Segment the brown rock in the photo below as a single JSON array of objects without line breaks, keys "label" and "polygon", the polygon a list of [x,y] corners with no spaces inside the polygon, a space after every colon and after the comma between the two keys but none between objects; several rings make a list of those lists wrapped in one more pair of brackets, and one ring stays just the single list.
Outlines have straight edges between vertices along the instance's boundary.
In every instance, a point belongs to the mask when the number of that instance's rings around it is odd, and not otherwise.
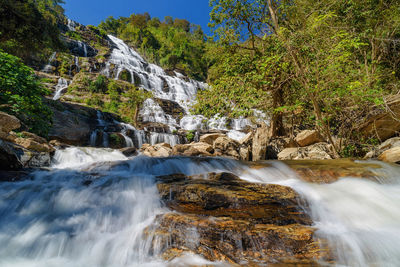
[{"label": "brown rock", "polygon": [[359,127],[359,131],[365,138],[377,137],[381,140],[384,141],[393,136],[400,131],[400,120],[399,122],[400,114],[400,95],[396,95],[385,98],[385,106],[388,108],[383,110],[381,106],[374,107],[372,112],[367,117]]},{"label": "brown rock", "polygon": [[250,159],[250,148],[248,147],[241,147],[239,151],[240,159],[240,160],[245,161],[249,161]]},{"label": "brown rock", "polygon": [[37,136],[36,134],[24,131],[22,133],[25,139],[26,138],[30,139],[41,144],[46,144],[47,142],[47,140],[42,137]]},{"label": "brown rock", "polygon": [[166,143],[161,143],[151,146],[147,146],[141,149],[142,153],[147,156],[152,157],[167,157],[172,155],[172,149],[170,145]]},{"label": "brown rock", "polygon": [[201,136],[200,138],[200,142],[206,143],[210,145],[213,145],[215,140],[219,138],[220,137],[226,137],[226,135],[225,134],[217,133],[212,133],[210,134],[206,134]]},{"label": "brown rock", "polygon": [[29,150],[30,150],[38,152],[54,152],[54,148],[53,148],[47,144],[41,144],[31,139],[23,138],[16,138],[15,141],[15,143]]},{"label": "brown rock", "polygon": [[207,177],[199,176],[188,177],[182,174],[178,174],[158,177],[158,187],[161,197],[168,207],[179,212],[159,215],[154,226],[147,228],[146,234],[154,236],[153,245],[165,260],[171,260],[180,256],[185,252],[190,252],[201,255],[206,259],[214,261],[218,260],[241,266],[262,266],[280,263],[303,264],[311,266],[316,265],[316,261],[330,258],[329,251],[320,247],[319,242],[324,243],[324,241],[314,239],[314,229],[310,226],[312,222],[299,205],[300,201],[299,196],[295,191],[288,187],[270,184],[255,184],[244,181],[230,173],[209,173]]},{"label": "brown rock", "polygon": [[254,161],[265,160],[266,158],[267,146],[269,139],[269,131],[267,126],[264,122],[261,127],[257,129],[255,135],[253,139],[252,156],[252,160]]},{"label": "brown rock", "polygon": [[9,133],[7,133],[0,131],[0,139],[11,142],[15,142],[15,139],[18,137]]},{"label": "brown rock", "polygon": [[299,207],[295,207],[300,199],[298,194],[292,189],[284,186],[269,184],[253,184],[242,180],[236,176],[230,173],[209,173],[207,179],[203,177],[187,177],[181,174],[162,176],[156,178],[159,182],[157,186],[159,190],[161,197],[169,207],[180,212],[213,216],[228,216],[234,218],[253,220],[260,222],[282,225],[300,222],[307,225],[311,224],[310,220]]},{"label": "brown rock", "polygon": [[393,148],[392,148],[383,152],[378,158],[378,159],[386,162],[395,163],[400,163],[400,147],[395,147]]},{"label": "brown rock", "polygon": [[324,141],[318,131],[314,130],[305,130],[301,132],[296,136],[295,140],[299,145],[299,146],[303,147]]},{"label": "brown rock", "polygon": [[0,112],[0,131],[7,133],[8,133],[13,130],[20,128],[21,126],[19,119],[12,115],[10,115],[4,112]]}]

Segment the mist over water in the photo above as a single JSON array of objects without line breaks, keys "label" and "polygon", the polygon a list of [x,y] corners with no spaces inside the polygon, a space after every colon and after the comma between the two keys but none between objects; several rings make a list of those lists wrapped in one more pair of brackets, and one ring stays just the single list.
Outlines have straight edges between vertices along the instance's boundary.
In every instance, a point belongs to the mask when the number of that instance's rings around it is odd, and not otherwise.
[{"label": "mist over water", "polygon": [[384,164],[380,182],[358,178],[346,178],[331,184],[311,184],[299,180],[294,172],[281,162],[273,162],[270,167],[255,170],[233,160],[214,158],[187,158],[183,157],[159,158],[136,157],[132,159],[128,159],[117,151],[106,149],[80,148],[71,148],[57,152],[53,167],[48,171],[39,171],[32,174],[32,179],[18,182],[0,182],[0,257],[0,266],[180,266],[186,266],[190,263],[199,265],[209,263],[199,256],[186,255],[171,262],[162,261],[157,253],[150,248],[154,237],[151,231],[144,231],[153,223],[156,216],[169,211],[160,200],[155,182],[155,176],[182,173],[188,175],[227,171],[234,173],[245,180],[260,183],[275,183],[289,186],[295,189],[310,204],[307,209],[314,221],[318,237],[326,238],[339,265],[346,266],[400,266],[400,180],[398,176],[400,168]]}]

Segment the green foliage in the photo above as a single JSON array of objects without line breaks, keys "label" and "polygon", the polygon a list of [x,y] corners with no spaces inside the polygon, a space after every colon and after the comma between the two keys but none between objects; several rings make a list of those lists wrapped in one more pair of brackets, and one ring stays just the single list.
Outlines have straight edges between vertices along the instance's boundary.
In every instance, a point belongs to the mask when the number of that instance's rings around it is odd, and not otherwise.
[{"label": "green foliage", "polygon": [[89,83],[89,91],[93,93],[105,93],[107,90],[107,84],[108,78],[103,75],[99,75],[96,80]]},{"label": "green foliage", "polygon": [[194,131],[188,131],[186,134],[186,138],[188,142],[192,142],[193,141],[195,136],[193,132]]},{"label": "green foliage", "polygon": [[0,5],[0,48],[9,53],[17,56],[27,61],[31,60],[37,54],[42,55],[44,50],[50,48],[54,50],[64,47],[59,37],[59,31],[57,25],[63,15],[64,11],[60,5],[64,1],[54,0],[1,0]]},{"label": "green foliage", "polygon": [[19,58],[0,51],[0,110],[13,114],[18,117],[21,121],[29,127],[29,130],[42,136],[46,136],[51,125],[52,115],[50,109],[43,103],[43,95],[49,94],[48,90],[44,88],[34,74],[33,70],[23,64]]},{"label": "green foliage", "polygon": [[[313,118],[316,128],[335,145],[330,136],[335,135],[346,138],[357,138],[353,133],[357,123],[356,119],[366,113],[374,105],[383,105],[382,97],[387,94],[398,92],[399,84],[400,50],[396,45],[400,36],[400,11],[395,1],[347,1],[337,0],[331,1],[293,0],[289,1],[233,0],[212,0],[211,25],[217,43],[208,50],[208,56],[214,64],[209,71],[210,88],[200,94],[196,111],[209,116],[218,113],[230,116],[236,116],[246,113],[253,108],[269,111],[272,117],[272,125],[282,123],[284,116],[307,124]],[[360,149],[348,145],[344,152],[345,155],[353,154]]]}]

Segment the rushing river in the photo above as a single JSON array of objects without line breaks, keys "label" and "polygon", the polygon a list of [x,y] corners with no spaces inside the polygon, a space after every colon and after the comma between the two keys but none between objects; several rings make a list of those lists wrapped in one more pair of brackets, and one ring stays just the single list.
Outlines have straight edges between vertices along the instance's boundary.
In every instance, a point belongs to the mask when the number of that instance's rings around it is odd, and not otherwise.
[{"label": "rushing river", "polygon": [[346,178],[331,184],[311,184],[299,180],[294,172],[281,162],[274,162],[271,166],[260,169],[252,169],[238,162],[226,159],[214,159],[202,160],[182,157],[165,159],[138,157],[129,160],[119,152],[107,149],[69,148],[62,151],[57,151],[52,168],[47,171],[40,171],[33,173],[31,179],[18,182],[0,182],[0,266],[75,267],[100,266],[187,266],[191,264],[211,264],[197,255],[188,255],[167,263],[149,251],[154,238],[151,233],[143,234],[153,222],[156,215],[168,212],[160,200],[155,181],[155,176],[179,173],[190,175],[212,172],[229,171],[248,181],[260,183],[275,183],[292,187],[308,201],[310,214],[314,221],[318,236],[327,239],[339,266],[400,266],[400,168],[384,164],[379,182],[366,179]]}]

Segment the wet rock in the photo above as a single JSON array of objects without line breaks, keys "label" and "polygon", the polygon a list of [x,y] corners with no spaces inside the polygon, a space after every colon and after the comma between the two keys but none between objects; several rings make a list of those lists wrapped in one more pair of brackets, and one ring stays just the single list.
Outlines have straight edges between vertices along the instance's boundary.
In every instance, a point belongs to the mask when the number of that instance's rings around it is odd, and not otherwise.
[{"label": "wet rock", "polygon": [[305,130],[301,132],[295,137],[295,140],[300,147],[304,147],[307,146],[324,141],[322,137],[317,130]]},{"label": "wet rock", "polygon": [[206,143],[210,145],[213,145],[215,140],[219,138],[220,137],[226,137],[226,135],[221,133],[209,133],[211,134],[207,134],[200,136],[200,142]]},{"label": "wet rock", "polygon": [[[169,213],[157,217],[158,228],[155,232],[157,238],[153,244],[155,246],[162,244],[161,249],[165,259],[170,260],[186,251],[192,252],[201,255],[207,259],[214,261],[218,260],[242,266],[264,266],[267,264],[281,262],[289,262],[307,264],[310,266],[316,266],[316,261],[327,256],[327,252],[319,248],[318,242],[314,240],[313,228],[297,224],[281,226],[266,224],[253,224],[247,221],[241,220],[235,220],[225,217],[212,218],[196,215],[184,215],[176,213]],[[172,249],[176,253],[171,253]]]},{"label": "wet rock", "polygon": [[153,248],[163,255],[163,259],[170,260],[180,256],[185,252],[193,252],[213,261],[218,260],[241,266],[261,266],[280,263],[304,264],[308,266],[314,266],[319,259],[329,259],[329,250],[319,248],[319,243],[324,241],[315,239],[314,229],[310,226],[312,222],[299,205],[300,198],[298,194],[290,188],[278,185],[254,184],[243,181],[231,173],[209,173],[206,177],[200,176],[188,177],[182,174],[178,174],[158,177],[158,189],[163,200],[167,206],[180,213],[169,213],[157,216],[155,225],[146,230],[147,235],[154,234]]},{"label": "wet rock", "polygon": [[89,144],[90,135],[95,128],[97,120],[96,110],[78,105],[52,101],[49,100],[49,105],[53,113],[53,124],[49,133],[49,138],[56,140],[69,145],[84,146],[90,145]]},{"label": "wet rock", "polygon": [[151,157],[167,157],[172,155],[172,148],[169,144],[165,143],[161,143],[152,146],[147,144],[143,145],[140,151],[145,155]]},{"label": "wet rock", "polygon": [[383,152],[378,158],[378,159],[386,162],[395,163],[400,163],[400,147],[395,147],[390,149],[389,149]]},{"label": "wet rock", "polygon": [[269,139],[269,130],[266,124],[264,122],[261,127],[256,130],[253,140],[252,153],[252,160],[254,161],[265,160],[266,158],[267,146]]},{"label": "wet rock", "polygon": [[137,155],[137,149],[133,147],[127,147],[125,148],[118,149],[127,157],[129,157]]},{"label": "wet rock", "polygon": [[22,146],[13,143],[0,140],[0,169],[5,170],[18,170],[22,168],[33,168],[46,167],[50,166],[51,161],[51,157],[49,152],[40,152],[27,149]]},{"label": "wet rock", "polygon": [[8,114],[4,112],[0,112],[0,132],[8,133],[13,130],[17,129],[21,127],[21,124],[19,120],[15,116]]},{"label": "wet rock", "polygon": [[278,159],[281,160],[302,160],[306,159],[315,160],[320,160],[333,159],[335,158],[333,149],[332,145],[331,145],[327,143],[318,143],[313,145],[305,147],[295,148],[287,148],[281,151],[278,155]]},{"label": "wet rock", "polygon": [[299,195],[295,191],[288,187],[270,184],[268,185],[254,184],[243,181],[236,176],[230,173],[210,173],[206,178],[202,177],[188,177],[179,174],[177,175],[161,176],[157,178],[159,182],[157,186],[159,190],[161,197],[170,208],[182,212],[194,214],[199,214],[211,216],[225,216],[250,220],[256,220],[259,222],[282,225],[300,222],[307,225],[311,224],[310,220],[297,205],[300,200]]}]

